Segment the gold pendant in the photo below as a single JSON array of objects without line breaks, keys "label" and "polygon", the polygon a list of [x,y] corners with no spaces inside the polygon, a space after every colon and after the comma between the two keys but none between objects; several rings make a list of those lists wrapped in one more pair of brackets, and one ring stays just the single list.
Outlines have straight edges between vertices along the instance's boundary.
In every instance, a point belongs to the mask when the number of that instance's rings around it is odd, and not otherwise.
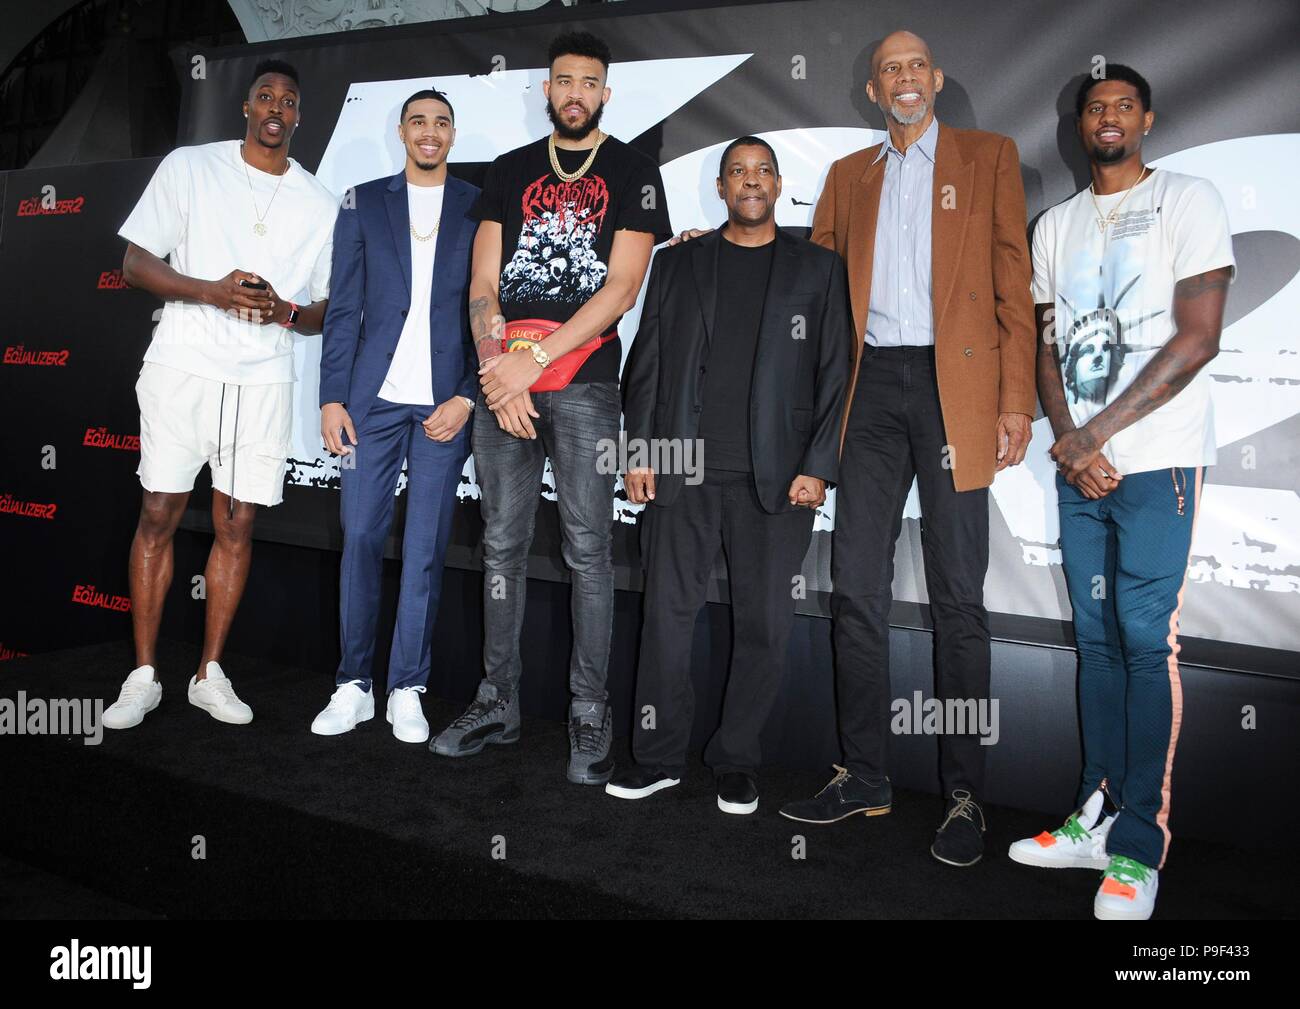
[{"label": "gold pendant", "polygon": [[258,222],[253,226],[253,230],[256,235],[260,237],[265,236],[267,232],[266,226],[262,222]]}]

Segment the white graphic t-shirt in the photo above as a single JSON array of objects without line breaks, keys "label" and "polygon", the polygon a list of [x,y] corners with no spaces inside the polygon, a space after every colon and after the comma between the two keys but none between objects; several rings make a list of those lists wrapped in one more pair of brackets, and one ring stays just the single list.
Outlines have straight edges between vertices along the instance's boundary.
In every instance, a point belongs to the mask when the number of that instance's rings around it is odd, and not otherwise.
[{"label": "white graphic t-shirt", "polygon": [[[283,176],[270,175],[244,163],[238,139],[197,146],[179,147],[164,158],[118,235],[169,262],[181,274],[204,280],[219,280],[237,268],[264,278],[281,298],[303,305],[328,297],[333,228],[340,201],[294,159]],[[243,385],[282,383],[294,381],[292,331],[273,323],[260,324],[200,303],[167,301],[144,360],[219,381]],[[255,233],[260,218],[265,234]]]},{"label": "white graphic t-shirt", "polygon": [[411,281],[411,301],[391,363],[378,396],[389,402],[414,405],[433,405],[430,307],[437,237],[433,230],[439,226],[445,186],[418,186],[407,183],[409,221],[420,236],[430,236],[422,241],[414,236],[410,238],[412,274]]},{"label": "white graphic t-shirt", "polygon": [[[1044,213],[1036,226],[1032,244],[1034,301],[1055,306],[1054,325],[1067,406],[1076,425],[1081,427],[1115,400],[1174,333],[1173,302],[1176,282],[1224,266],[1235,268],[1228,217],[1218,192],[1209,180],[1156,169],[1126,197],[1123,192],[1095,198],[1087,189]],[[1166,404],[1114,435],[1102,451],[1121,474],[1171,467],[1210,466],[1217,460],[1209,373],[1204,368],[1187,386]],[[1117,219],[1103,230],[1098,227],[1098,206],[1103,217],[1118,210]]]}]

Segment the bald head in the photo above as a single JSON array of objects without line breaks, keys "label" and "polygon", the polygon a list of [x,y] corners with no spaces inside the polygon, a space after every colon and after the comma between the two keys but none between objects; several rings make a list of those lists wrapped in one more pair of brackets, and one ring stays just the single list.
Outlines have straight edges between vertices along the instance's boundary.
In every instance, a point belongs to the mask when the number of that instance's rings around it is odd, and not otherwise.
[{"label": "bald head", "polygon": [[871,78],[866,87],[868,97],[882,109],[888,119],[905,126],[926,126],[933,117],[934,97],[943,88],[943,73],[935,66],[929,46],[921,37],[910,31],[903,30],[891,33],[882,40],[873,53]]},{"label": "bald head", "polygon": [[871,67],[873,78],[877,72],[882,59],[889,57],[897,59],[904,59],[917,53],[922,54],[928,62],[933,63],[931,50],[925,40],[915,33],[905,30],[899,30],[888,35],[878,44],[872,54]]}]

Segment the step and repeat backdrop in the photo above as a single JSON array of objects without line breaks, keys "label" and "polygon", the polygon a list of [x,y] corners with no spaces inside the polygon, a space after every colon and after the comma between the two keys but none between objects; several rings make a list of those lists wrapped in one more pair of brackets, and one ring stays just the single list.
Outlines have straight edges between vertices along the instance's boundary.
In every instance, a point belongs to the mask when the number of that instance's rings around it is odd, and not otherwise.
[{"label": "step and repeat backdrop", "polygon": [[[1081,8],[1015,0],[993,4],[808,0],[644,14],[622,4],[601,16],[526,16],[486,30],[481,19],[176,54],[185,82],[180,143],[201,143],[242,136],[241,102],[255,63],[273,54],[292,61],[302,77],[302,121],[292,155],[337,194],[403,165],[394,125],[403,99],[424,86],[447,91],[458,112],[451,171],[476,183],[493,157],[548,132],[542,89],[547,41],[560,29],[583,28],[602,34],[615,55],[603,128],[654,157],[662,168],[674,229],[716,225],[726,217],[712,185],[721,148],[738,134],[757,133],[774,145],[784,177],[778,224],[805,234],[830,161],[882,139],[883,121],[863,92],[874,42],[900,26],[924,35],[947,79],[936,108],[942,122],[1006,133],[1018,144],[1031,219],[1088,184],[1074,132],[1073,94],[1099,60],[1131,64],[1152,82],[1157,119],[1145,150],[1150,164],[1213,180],[1228,207],[1239,270],[1213,375],[1220,464],[1208,474],[1183,620],[1187,660],[1298,675],[1293,653],[1300,650],[1300,207],[1293,180],[1300,157],[1300,7],[1282,0],[1238,5],[1229,20],[1210,2],[1133,6],[1106,0]],[[5,307],[0,411],[5,427],[0,485],[0,537],[6,557],[0,656],[121,632],[126,616],[126,555],[138,502],[134,380],[159,305],[147,295],[121,287],[119,227],[157,162],[146,161],[13,173],[4,178],[0,289]],[[1068,642],[1068,603],[1061,575],[1049,428],[1039,418],[1026,465],[1002,473],[994,484],[987,602],[1001,636],[1053,644]],[[284,505],[259,514],[257,535],[303,546],[338,549],[338,461],[325,454],[318,434],[319,338],[297,338],[294,445]],[[896,565],[896,622],[925,625],[918,503],[912,494]],[[462,476],[450,564],[474,567],[481,530],[473,459]],[[639,588],[638,512],[619,488],[611,504],[621,588]],[[825,613],[834,495],[820,513],[806,565],[806,612]],[[540,490],[532,575],[563,577],[550,469]],[[207,527],[207,491],[202,479],[186,524]],[[636,331],[639,305],[620,327],[625,351]]]}]

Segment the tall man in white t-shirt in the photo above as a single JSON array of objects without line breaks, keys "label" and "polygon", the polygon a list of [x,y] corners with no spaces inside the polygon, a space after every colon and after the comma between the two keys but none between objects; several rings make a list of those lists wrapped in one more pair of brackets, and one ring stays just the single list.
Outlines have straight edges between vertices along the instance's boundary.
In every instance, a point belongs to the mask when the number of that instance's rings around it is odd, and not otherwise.
[{"label": "tall man in white t-shirt", "polygon": [[1235,269],[1228,218],[1220,196],[1210,181],[1144,166],[1141,147],[1154,122],[1149,84],[1133,69],[1110,63],[1104,80],[1085,79],[1077,95],[1078,130],[1091,164],[1092,186],[1043,214],[1035,230],[1033,291],[1039,321],[1038,392],[1054,433],[1063,566],[1071,600],[1079,661],[1079,699],[1085,763],[1077,810],[1060,829],[1013,843],[1009,856],[1030,866],[1103,868],[1093,912],[1100,919],[1149,919],[1169,841],[1170,779],[1182,712],[1176,635],[1204,469],[1217,461],[1210,384],[1202,368],[1217,356],[1227,290]]},{"label": "tall man in white t-shirt", "polygon": [[404,460],[408,476],[400,590],[387,679],[387,717],[399,741],[423,743],[430,733],[419,702],[431,669],[431,638],[439,602],[444,560],[461,472],[469,453],[469,419],[477,389],[477,355],[469,335],[467,290],[477,221],[469,215],[480,190],[450,175],[445,160],[455,141],[454,111],[446,94],[423,89],[406,100],[399,115],[398,136],[407,152],[403,172],[357,186],[338,214],[333,246],[332,293],[324,329],[320,384],[322,436],[330,452],[341,455],[341,516],[344,535],[340,598],[341,657],[333,697],[311,725],[315,734],[343,734],[374,715],[372,669],[380,604],[383,551],[393,519],[395,491]]},{"label": "tall man in white t-shirt", "polygon": [[299,118],[300,90],[295,69],[275,59],[257,66],[242,108],[247,122],[245,138],[176,149],[164,159],[119,234],[129,241],[122,271],[127,282],[161,297],[165,303],[136,387],[141,413],[141,514],[129,557],[136,668],[129,675],[118,698],[104,713],[103,724],[113,729],[135,726],[162,698],[154,658],[163,605],[173,572],[173,537],[200,468],[211,466],[215,540],[206,565],[206,624],[201,662],[188,687],[189,701],[225,723],[249,723],[253,711],[236,696],[219,660],[248,575],[255,506],[280,503],[291,432],[294,332],[319,332],[328,294],[331,238],[338,200],[287,153]]}]

